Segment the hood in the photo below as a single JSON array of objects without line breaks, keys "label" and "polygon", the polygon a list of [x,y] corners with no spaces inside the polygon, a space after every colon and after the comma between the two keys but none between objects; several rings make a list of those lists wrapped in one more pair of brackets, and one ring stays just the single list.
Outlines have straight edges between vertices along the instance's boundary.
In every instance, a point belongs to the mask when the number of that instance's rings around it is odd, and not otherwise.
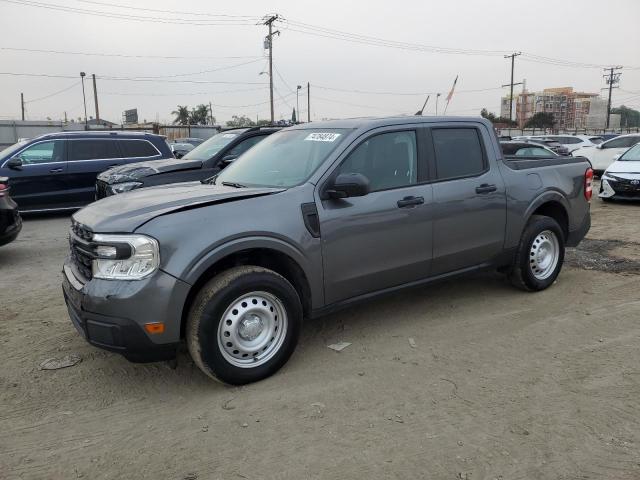
[{"label": "hood", "polygon": [[89,205],[74,214],[73,219],[97,233],[130,233],[155,217],[181,210],[194,208],[281,192],[284,189],[270,188],[238,188],[205,184],[198,182],[187,182],[146,188],[105,198]]},{"label": "hood", "polygon": [[607,168],[606,172],[611,174],[622,173],[631,173],[640,174],[640,161],[616,161]]},{"label": "hood", "polygon": [[161,173],[184,170],[201,169],[203,165],[202,160],[191,160],[175,159],[170,159],[140,162],[122,165],[105,171],[98,175],[98,179],[109,184],[112,184],[133,181],[146,177]]}]

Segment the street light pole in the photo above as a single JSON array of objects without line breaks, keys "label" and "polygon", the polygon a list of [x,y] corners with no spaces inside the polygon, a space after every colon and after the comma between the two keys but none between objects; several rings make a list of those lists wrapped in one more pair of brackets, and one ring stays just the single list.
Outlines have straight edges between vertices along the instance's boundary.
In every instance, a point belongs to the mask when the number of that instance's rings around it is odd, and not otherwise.
[{"label": "street light pole", "polygon": [[84,84],[84,78],[87,74],[84,72],[80,72],[81,82],[82,83],[83,101],[84,105],[85,129],[86,131],[88,128],[87,113],[86,104],[86,100]]},{"label": "street light pole", "polygon": [[299,104],[299,92],[302,88],[302,86],[301,85],[297,85],[296,94],[296,119],[297,123],[300,123],[300,118],[299,120],[300,115]]}]

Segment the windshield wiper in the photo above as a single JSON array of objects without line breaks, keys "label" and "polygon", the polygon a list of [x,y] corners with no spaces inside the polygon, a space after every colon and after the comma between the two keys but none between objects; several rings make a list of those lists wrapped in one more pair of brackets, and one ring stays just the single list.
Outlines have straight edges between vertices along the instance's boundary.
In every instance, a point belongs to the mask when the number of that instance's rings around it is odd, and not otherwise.
[{"label": "windshield wiper", "polygon": [[246,186],[239,183],[223,181],[222,184],[222,185],[237,188],[246,188]]}]

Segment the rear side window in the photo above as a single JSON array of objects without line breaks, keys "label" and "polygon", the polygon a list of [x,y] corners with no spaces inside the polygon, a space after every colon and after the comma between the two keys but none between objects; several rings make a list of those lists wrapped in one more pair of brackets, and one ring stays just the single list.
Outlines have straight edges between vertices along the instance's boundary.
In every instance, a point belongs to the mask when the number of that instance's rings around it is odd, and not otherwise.
[{"label": "rear side window", "polygon": [[582,142],[583,141],[579,138],[575,137],[560,137],[556,139],[562,144],[577,144]]},{"label": "rear side window", "polygon": [[437,177],[439,180],[479,175],[486,170],[482,146],[478,132],[475,128],[447,128],[445,129],[433,129],[432,133],[435,155]]},{"label": "rear side window", "polygon": [[69,146],[69,160],[72,161],[85,160],[118,158],[120,155],[117,149],[116,141],[112,140],[106,140],[96,139],[94,140],[72,140],[68,142]]},{"label": "rear side window", "polygon": [[632,136],[628,137],[624,137],[616,138],[607,142],[602,145],[602,148],[628,148],[634,145],[640,141],[640,136]]},{"label": "rear side window", "polygon": [[123,156],[128,158],[133,157],[148,157],[155,156],[159,154],[157,150],[151,143],[146,140],[141,140],[134,139],[130,140],[120,140],[120,145],[123,152]]}]

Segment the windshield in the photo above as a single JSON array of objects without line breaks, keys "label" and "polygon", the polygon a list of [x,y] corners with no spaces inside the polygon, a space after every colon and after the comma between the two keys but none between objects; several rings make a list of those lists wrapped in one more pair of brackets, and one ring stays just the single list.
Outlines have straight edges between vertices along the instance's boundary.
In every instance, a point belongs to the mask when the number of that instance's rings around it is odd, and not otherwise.
[{"label": "windshield", "polygon": [[637,144],[631,148],[621,156],[618,160],[621,161],[640,161],[640,143],[638,144]]},{"label": "windshield", "polygon": [[304,129],[300,130],[284,130],[273,134],[242,155],[239,159],[226,168],[215,180],[216,184],[228,183],[242,186],[291,187],[304,183],[315,171],[341,142],[349,131],[345,129]]},{"label": "windshield", "polygon": [[243,129],[244,130],[235,130],[226,132],[222,132],[210,138],[196,147],[183,157],[182,158],[186,160],[199,160],[204,161],[208,160],[214,156],[227,145],[241,134],[247,130]]}]

